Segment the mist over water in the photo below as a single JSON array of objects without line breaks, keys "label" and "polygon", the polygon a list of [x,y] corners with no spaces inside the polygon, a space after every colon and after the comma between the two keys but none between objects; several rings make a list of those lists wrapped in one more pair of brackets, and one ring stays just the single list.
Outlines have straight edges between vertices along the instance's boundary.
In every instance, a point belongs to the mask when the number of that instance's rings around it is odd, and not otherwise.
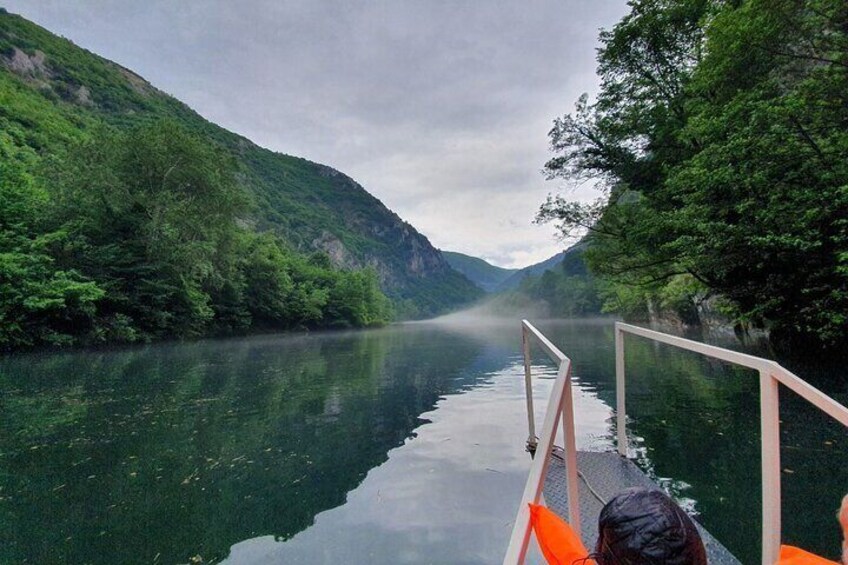
[{"label": "mist over water", "polygon": [[[513,329],[520,328],[520,320],[527,319],[537,320],[542,319],[560,319],[551,316],[548,306],[541,302],[529,302],[525,305],[511,305],[493,297],[466,309],[435,318],[414,323],[426,324],[441,327],[498,327],[513,324]],[[598,319],[607,319],[600,317],[580,318],[587,320]]]}]

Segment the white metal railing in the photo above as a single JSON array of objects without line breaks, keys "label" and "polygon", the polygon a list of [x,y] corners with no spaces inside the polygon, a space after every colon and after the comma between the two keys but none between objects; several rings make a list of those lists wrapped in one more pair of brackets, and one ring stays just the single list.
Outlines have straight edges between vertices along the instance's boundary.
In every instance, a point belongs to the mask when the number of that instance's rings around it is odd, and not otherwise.
[{"label": "white metal railing", "polygon": [[[580,524],[574,419],[574,412],[571,381],[571,361],[539,331],[526,320],[522,320],[522,335],[529,430],[528,447],[535,450],[535,455],[514,524],[510,542],[504,560],[504,564],[522,563],[528,548],[531,530],[528,503],[538,504],[541,497],[558,423],[562,419],[565,447],[566,480],[570,524]],[[535,341],[557,365],[557,375],[549,400],[540,438],[536,438],[532,395],[530,341]]]},{"label": "white metal railing", "polygon": [[[758,371],[760,383],[762,475],[762,564],[773,565],[778,559],[781,540],[781,482],[779,420],[779,384],[785,386],[848,428],[848,409],[780,365],[773,361],[623,323],[617,322],[615,326],[616,410],[617,445],[620,455],[627,457],[624,343],[625,333],[656,341]],[[571,380],[571,361],[529,322],[522,320],[522,333],[529,430],[528,445],[537,449],[517,515],[504,564],[522,563],[529,545],[530,529],[528,503],[540,500],[558,422],[562,418],[565,441],[565,456],[570,522],[579,533],[580,527],[573,403]],[[536,440],[533,411],[530,354],[531,339],[535,339],[559,366],[556,380],[550,397],[541,436]]]}]

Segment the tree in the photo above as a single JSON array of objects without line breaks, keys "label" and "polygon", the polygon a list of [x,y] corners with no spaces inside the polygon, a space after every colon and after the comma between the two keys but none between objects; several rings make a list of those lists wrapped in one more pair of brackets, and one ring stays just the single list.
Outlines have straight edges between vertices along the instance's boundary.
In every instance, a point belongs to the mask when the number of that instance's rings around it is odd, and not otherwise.
[{"label": "tree", "polygon": [[664,182],[670,168],[693,153],[696,147],[677,135],[687,118],[687,84],[702,55],[704,32],[701,22],[715,9],[711,2],[698,0],[680,1],[646,0],[631,3],[632,11],[611,30],[602,32],[598,61],[603,86],[596,102],[591,105],[585,95],[578,101],[575,113],[556,120],[549,135],[554,156],[545,166],[549,179],[563,179],[569,182],[592,180],[601,192],[601,196],[591,204],[569,201],[562,197],[550,197],[540,210],[537,221],[554,221],[566,236],[588,231],[590,245],[586,257],[591,268],[610,283],[642,287],[649,293],[658,289],[669,279],[691,270],[670,245],[677,227],[673,216],[680,203],[664,189]]},{"label": "tree", "polygon": [[83,273],[98,281],[108,291],[103,313],[127,315],[144,334],[154,338],[169,335],[198,335],[204,332],[214,316],[210,294],[231,277],[229,258],[219,252],[238,236],[237,218],[246,210],[247,200],[237,180],[235,165],[223,152],[190,135],[172,122],[164,121],[140,126],[123,133],[105,129],[69,150],[61,159],[54,160],[50,177],[58,222],[68,231],[73,242],[66,250],[56,250],[56,256],[69,265],[77,265]]},{"label": "tree", "polygon": [[45,194],[35,187],[32,177],[25,172],[25,165],[32,157],[16,147],[0,136],[0,349],[45,344],[67,344],[75,333],[91,329],[97,303],[104,295],[104,290],[74,270],[57,269],[48,252],[49,247],[58,244],[66,239],[67,234],[61,230],[47,233],[37,233],[37,212],[46,202]]},{"label": "tree", "polygon": [[692,80],[692,115],[680,136],[697,140],[701,150],[674,171],[666,186],[686,204],[679,216],[688,228],[674,245],[697,263],[698,272],[711,288],[735,301],[744,317],[769,320],[775,337],[833,344],[848,338],[848,273],[846,266],[848,244],[848,8],[843,1],[823,0],[801,2],[752,0],[732,9],[727,7],[711,23],[708,36],[708,53]]},{"label": "tree", "polygon": [[[564,232],[587,228],[591,244],[587,256],[591,268],[613,288],[618,285],[644,289],[644,295],[660,298],[686,290],[692,299],[712,293],[731,299],[739,320],[769,324],[775,337],[785,336],[790,341],[813,339],[820,345],[833,345],[848,338],[848,267],[848,98],[848,6],[838,0],[715,2],[642,0],[631,3],[631,13],[601,38],[604,45],[598,56],[603,87],[594,105],[581,98],[576,114],[557,120],[550,135],[555,157],[546,165],[550,178],[595,179],[603,193],[597,202],[588,206],[552,196],[540,210],[539,221],[556,221]],[[631,291],[612,294],[634,296]]]}]

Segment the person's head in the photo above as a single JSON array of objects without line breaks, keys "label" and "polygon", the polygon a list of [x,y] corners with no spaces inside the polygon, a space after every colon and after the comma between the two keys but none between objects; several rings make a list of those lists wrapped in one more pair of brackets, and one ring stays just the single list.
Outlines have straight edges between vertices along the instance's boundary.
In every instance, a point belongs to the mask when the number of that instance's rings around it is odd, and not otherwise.
[{"label": "person's head", "polygon": [[599,517],[599,535],[593,557],[599,565],[707,565],[705,549],[694,523],[689,516],[661,491],[636,488],[631,488],[619,493],[604,506]]}]

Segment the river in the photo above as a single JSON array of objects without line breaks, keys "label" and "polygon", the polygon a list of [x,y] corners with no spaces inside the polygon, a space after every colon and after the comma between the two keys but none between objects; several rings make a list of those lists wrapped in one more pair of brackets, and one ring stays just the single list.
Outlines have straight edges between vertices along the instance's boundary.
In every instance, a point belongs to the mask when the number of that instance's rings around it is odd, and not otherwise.
[{"label": "river", "polygon": [[[251,337],[96,350],[6,356],[0,360],[0,563],[186,563],[190,561],[241,563],[493,563],[501,561],[531,459],[524,451],[526,423],[518,321],[403,324],[370,331]],[[628,336],[628,416],[640,466],[660,482],[745,563],[758,561],[760,533],[759,429],[758,385],[755,374]],[[781,394],[784,540],[836,558],[841,538],[834,514],[848,486],[848,434],[784,390]],[[538,326],[574,360],[578,443],[584,449],[612,449],[611,419],[615,388],[612,320],[541,321]],[[844,404],[848,399],[844,370],[790,366]],[[535,359],[538,422],[555,374],[540,353]],[[745,350],[733,337],[708,338],[714,343]]]}]

